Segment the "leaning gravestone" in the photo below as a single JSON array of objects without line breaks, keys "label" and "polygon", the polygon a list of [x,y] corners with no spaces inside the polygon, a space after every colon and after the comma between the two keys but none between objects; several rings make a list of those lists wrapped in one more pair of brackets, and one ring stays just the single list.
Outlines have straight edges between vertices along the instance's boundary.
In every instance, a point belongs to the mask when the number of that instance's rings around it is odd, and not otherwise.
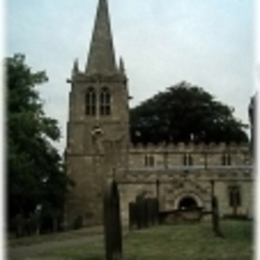
[{"label": "leaning gravestone", "polygon": [[111,183],[110,181],[105,188],[104,199],[104,226],[105,242],[106,256],[106,260],[122,260],[122,234],[120,214],[120,199],[117,185],[114,179]]},{"label": "leaning gravestone", "polygon": [[145,200],[142,196],[138,196],[136,197],[137,217],[137,225],[138,229],[141,229],[146,227],[147,225],[147,220],[146,207]]},{"label": "leaning gravestone", "polygon": [[223,235],[220,229],[219,218],[219,212],[218,205],[218,201],[216,196],[213,196],[212,199],[212,223],[213,231],[215,235],[215,236],[219,237],[223,237]]},{"label": "leaning gravestone", "polygon": [[140,195],[138,195],[135,201],[129,203],[129,228],[131,229],[138,228],[136,229],[141,229],[147,227],[153,226],[157,224],[158,224],[159,210],[159,206],[158,208],[159,203],[157,198],[144,198]]}]

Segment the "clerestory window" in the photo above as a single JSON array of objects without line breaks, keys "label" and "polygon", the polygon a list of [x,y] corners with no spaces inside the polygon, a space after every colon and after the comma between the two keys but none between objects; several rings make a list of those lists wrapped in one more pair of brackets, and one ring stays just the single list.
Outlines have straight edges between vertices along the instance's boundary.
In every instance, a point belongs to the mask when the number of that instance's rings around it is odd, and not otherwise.
[{"label": "clerestory window", "polygon": [[109,91],[108,88],[104,87],[105,88],[102,88],[100,95],[100,114],[104,116],[112,114],[111,113],[111,96]]},{"label": "clerestory window", "polygon": [[145,161],[145,166],[148,167],[153,167],[154,165],[154,156],[150,155],[145,155],[145,159],[144,157]]},{"label": "clerestory window", "polygon": [[91,87],[87,89],[85,96],[85,111],[86,115],[88,115],[92,116],[96,115],[96,94],[94,88]]},{"label": "clerestory window", "polygon": [[184,154],[183,159],[183,164],[186,166],[191,165],[189,166],[193,165],[193,158],[191,154]]},{"label": "clerestory window", "polygon": [[229,154],[225,154],[223,155],[222,156],[222,165],[224,166],[231,165],[231,155]]}]

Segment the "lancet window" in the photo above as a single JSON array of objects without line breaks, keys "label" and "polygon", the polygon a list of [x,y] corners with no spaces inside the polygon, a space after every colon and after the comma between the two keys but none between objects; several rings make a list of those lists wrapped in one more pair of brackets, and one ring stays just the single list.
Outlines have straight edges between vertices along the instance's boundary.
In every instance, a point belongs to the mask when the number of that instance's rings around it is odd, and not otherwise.
[{"label": "lancet window", "polygon": [[94,88],[91,87],[87,89],[85,96],[85,111],[86,115],[88,115],[92,116],[96,114],[96,94]]},{"label": "lancet window", "polygon": [[110,115],[111,113],[111,96],[109,91],[108,88],[104,87],[105,88],[102,88],[100,95],[100,114],[104,116],[106,115]]}]

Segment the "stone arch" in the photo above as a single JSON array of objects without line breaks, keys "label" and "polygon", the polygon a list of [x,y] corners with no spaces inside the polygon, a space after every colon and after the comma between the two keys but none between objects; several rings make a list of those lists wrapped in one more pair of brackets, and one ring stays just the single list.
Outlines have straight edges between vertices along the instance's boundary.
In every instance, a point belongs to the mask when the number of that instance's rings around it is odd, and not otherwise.
[{"label": "stone arch", "polygon": [[188,209],[197,208],[198,206],[197,201],[192,197],[188,196],[184,196],[179,202],[178,207],[178,209]]},{"label": "stone arch", "polygon": [[195,204],[199,207],[204,207],[204,205],[203,201],[199,195],[196,192],[192,191],[183,191],[179,193],[178,193],[175,198],[174,201],[174,209],[179,209],[179,206],[183,200],[188,199],[193,200]]}]

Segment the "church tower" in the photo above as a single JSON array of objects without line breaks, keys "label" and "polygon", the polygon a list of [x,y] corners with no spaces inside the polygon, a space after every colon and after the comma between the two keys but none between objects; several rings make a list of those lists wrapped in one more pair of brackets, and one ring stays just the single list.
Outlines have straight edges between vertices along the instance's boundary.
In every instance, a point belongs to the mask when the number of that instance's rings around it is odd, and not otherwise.
[{"label": "church tower", "polygon": [[103,186],[108,178],[116,178],[124,173],[127,168],[127,149],[129,141],[129,120],[128,97],[127,80],[122,59],[117,66],[109,17],[108,5],[107,0],[99,0],[93,32],[86,64],[84,71],[80,71],[77,60],[75,61],[72,70],[72,75],[69,81],[71,84],[71,90],[69,96],[69,117],[67,129],[67,146],[65,154],[66,166],[67,175],[74,181],[75,186],[71,188],[65,210],[66,223],[71,226],[76,225],[90,225],[102,223],[102,204]]}]

